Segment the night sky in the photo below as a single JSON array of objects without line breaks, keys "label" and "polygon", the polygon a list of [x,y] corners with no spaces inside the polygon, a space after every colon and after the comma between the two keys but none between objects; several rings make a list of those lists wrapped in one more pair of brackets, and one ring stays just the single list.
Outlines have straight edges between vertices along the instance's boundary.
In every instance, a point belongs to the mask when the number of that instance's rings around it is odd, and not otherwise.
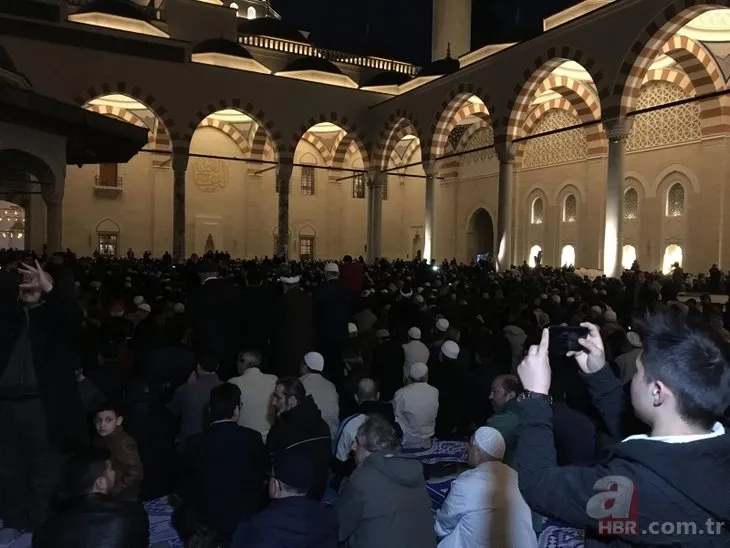
[{"label": "night sky", "polygon": [[[349,52],[399,59],[422,65],[430,62],[432,0],[364,0],[360,2],[349,2],[345,0],[272,0],[272,5],[290,25],[311,32],[310,39],[317,46]],[[542,32],[542,19],[580,1],[578,0],[473,0],[472,50],[490,43],[523,41]]]}]

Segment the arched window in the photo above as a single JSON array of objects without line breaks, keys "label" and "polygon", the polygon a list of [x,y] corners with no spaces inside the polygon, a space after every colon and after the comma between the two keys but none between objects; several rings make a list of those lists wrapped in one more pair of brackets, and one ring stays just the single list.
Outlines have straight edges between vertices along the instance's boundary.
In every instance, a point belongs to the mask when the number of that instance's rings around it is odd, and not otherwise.
[{"label": "arched window", "polygon": [[528,264],[532,269],[537,265],[536,257],[542,253],[542,248],[538,245],[533,245],[530,249],[528,256]]},{"label": "arched window", "polygon": [[569,194],[565,199],[563,206],[563,223],[575,223],[577,219],[577,202],[576,198],[574,194]]},{"label": "arched window", "polygon": [[544,204],[542,198],[538,197],[533,200],[531,208],[531,224],[537,225],[543,223],[544,215]]},{"label": "arched window", "polygon": [[315,166],[306,165],[301,167],[301,183],[300,187],[302,196],[314,196],[315,192],[315,181],[316,175]]},{"label": "arched window", "polygon": [[100,254],[105,256],[116,257],[119,251],[119,241],[120,229],[116,222],[115,222],[110,219],[105,219],[96,226],[97,242],[97,250]]},{"label": "arched window", "polygon": [[256,19],[257,15],[256,9],[252,6],[247,9],[247,17],[249,20],[254,19]]},{"label": "arched window", "polygon": [[684,215],[685,205],[685,191],[684,186],[680,183],[676,181],[668,190],[666,204],[666,216],[671,217],[680,217]]},{"label": "arched window", "polygon": [[300,230],[299,237],[299,257],[301,261],[313,260],[315,256],[315,246],[316,232],[311,226],[307,225]]},{"label": "arched window", "polygon": [[683,259],[683,252],[681,247],[675,244],[667,246],[664,254],[662,272],[669,275],[672,271],[675,264],[678,264],[681,268]]},{"label": "arched window", "polygon": [[561,267],[571,267],[575,265],[575,261],[576,255],[574,246],[571,245],[567,245],[563,247],[561,254]]},{"label": "arched window", "polygon": [[622,266],[624,270],[629,270],[632,266],[634,262],[637,258],[637,253],[635,247],[631,245],[624,245],[622,252]]},{"label": "arched window", "polygon": [[624,209],[623,213],[624,219],[629,220],[638,218],[638,194],[635,188],[630,187],[625,191],[624,198]]}]

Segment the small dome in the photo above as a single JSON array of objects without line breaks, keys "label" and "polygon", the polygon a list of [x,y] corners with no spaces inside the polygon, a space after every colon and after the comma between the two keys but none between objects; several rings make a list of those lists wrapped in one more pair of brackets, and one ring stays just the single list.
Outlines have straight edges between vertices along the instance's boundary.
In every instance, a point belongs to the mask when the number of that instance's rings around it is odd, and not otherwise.
[{"label": "small dome", "polygon": [[249,59],[252,59],[251,54],[241,45],[225,39],[210,39],[197,43],[192,49],[192,54],[207,53],[217,53]]},{"label": "small dome", "polygon": [[433,62],[423,67],[416,77],[439,76],[448,75],[454,73],[460,69],[460,62],[449,55],[448,56],[439,60]]},{"label": "small dome", "polygon": [[102,13],[115,16],[142,21],[149,22],[142,8],[135,3],[123,0],[94,0],[76,11],[77,14],[92,13]]},{"label": "small dome", "polygon": [[377,74],[364,84],[362,87],[368,87],[389,86],[393,85],[398,86],[403,84],[411,80],[410,76],[406,74],[394,71],[388,71]]},{"label": "small dome", "polygon": [[303,43],[308,43],[306,37],[298,30],[288,25],[281,20],[267,17],[252,19],[242,19],[238,25],[238,33],[246,35],[254,35],[265,36]]},{"label": "small dome", "polygon": [[339,68],[332,63],[322,58],[314,57],[303,57],[295,60],[288,65],[282,72],[309,71],[316,71],[333,74],[342,74]]}]

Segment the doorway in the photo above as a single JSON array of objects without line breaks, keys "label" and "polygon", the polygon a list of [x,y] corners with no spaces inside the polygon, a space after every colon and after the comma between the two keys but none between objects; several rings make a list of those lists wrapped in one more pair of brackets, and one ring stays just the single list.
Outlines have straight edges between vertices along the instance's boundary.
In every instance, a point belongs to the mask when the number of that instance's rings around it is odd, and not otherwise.
[{"label": "doorway", "polygon": [[494,250],[494,227],[492,219],[489,213],[483,208],[478,208],[471,217],[468,227],[467,238],[467,262],[478,257],[483,258],[487,255],[493,258]]}]

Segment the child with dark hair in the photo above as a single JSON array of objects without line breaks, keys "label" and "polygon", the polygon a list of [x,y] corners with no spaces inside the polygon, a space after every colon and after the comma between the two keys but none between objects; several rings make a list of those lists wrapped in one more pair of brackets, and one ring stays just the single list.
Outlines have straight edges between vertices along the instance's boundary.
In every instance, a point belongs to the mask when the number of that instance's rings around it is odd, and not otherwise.
[{"label": "child with dark hair", "polygon": [[138,499],[140,487],[143,477],[143,468],[137,445],[134,439],[125,432],[122,426],[124,416],[119,407],[112,404],[105,404],[97,412],[94,419],[95,428],[99,436],[94,442],[94,446],[107,448],[111,455],[111,459],[116,475],[116,482],[110,494],[123,501],[134,501]]}]

